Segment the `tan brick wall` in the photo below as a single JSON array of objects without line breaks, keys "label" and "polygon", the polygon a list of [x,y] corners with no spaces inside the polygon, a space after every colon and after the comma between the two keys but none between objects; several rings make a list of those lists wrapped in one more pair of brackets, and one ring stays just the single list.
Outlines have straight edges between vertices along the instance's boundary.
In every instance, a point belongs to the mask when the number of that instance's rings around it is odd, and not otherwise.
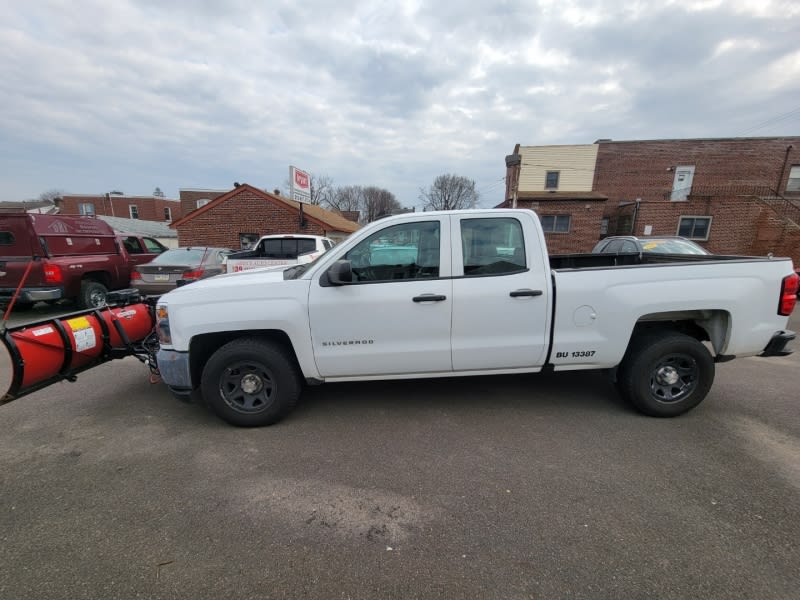
[{"label": "tan brick wall", "polygon": [[221,246],[236,249],[240,248],[240,233],[252,233],[263,235],[294,233],[303,233],[315,235],[324,235],[325,231],[322,227],[306,219],[306,227],[300,228],[298,211],[279,203],[273,203],[244,189],[236,195],[214,207],[194,216],[184,224],[177,227],[180,246],[201,245]]}]

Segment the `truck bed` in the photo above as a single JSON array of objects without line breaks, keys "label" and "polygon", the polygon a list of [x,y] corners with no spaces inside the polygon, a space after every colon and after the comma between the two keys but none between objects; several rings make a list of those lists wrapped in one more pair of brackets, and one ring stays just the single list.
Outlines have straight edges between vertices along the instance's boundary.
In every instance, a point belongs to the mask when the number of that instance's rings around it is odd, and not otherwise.
[{"label": "truck bed", "polygon": [[556,270],[572,270],[594,268],[606,268],[675,263],[703,263],[724,261],[725,262],[734,261],[757,262],[771,260],[767,257],[762,257],[727,255],[703,255],[652,253],[634,253],[613,254],[607,253],[593,253],[553,255],[549,256],[550,268]]}]

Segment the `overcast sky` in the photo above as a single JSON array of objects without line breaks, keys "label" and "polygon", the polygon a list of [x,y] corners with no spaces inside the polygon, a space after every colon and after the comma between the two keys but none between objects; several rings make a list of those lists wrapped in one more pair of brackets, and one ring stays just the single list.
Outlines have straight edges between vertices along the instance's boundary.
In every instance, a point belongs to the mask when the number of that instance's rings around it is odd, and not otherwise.
[{"label": "overcast sky", "polygon": [[418,192],[440,173],[454,173],[474,179],[485,207],[503,200],[504,156],[521,145],[590,143],[600,138],[628,139],[800,135],[800,5],[799,1],[741,0],[650,1],[516,0],[442,2],[392,1],[107,0],[0,0],[0,200],[24,200],[56,187],[71,193],[102,193],[115,189],[146,196],[158,185],[171,198],[183,187],[229,189],[235,180],[270,189],[284,186],[290,164],[332,178],[337,185],[376,185],[392,191],[404,206],[419,205]]}]

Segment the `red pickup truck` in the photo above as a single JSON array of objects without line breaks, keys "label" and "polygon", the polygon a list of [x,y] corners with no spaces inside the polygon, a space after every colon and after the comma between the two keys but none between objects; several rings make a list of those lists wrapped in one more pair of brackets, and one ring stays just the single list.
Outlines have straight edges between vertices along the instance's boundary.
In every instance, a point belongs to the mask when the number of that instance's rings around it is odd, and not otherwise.
[{"label": "red pickup truck", "polygon": [[131,267],[150,261],[166,248],[156,240],[131,234],[116,233],[107,223],[94,217],[82,216],[16,213],[0,215],[0,304],[7,304],[20,287],[15,306],[24,310],[39,301],[53,302],[64,299],[73,300],[83,309],[105,305],[107,291],[129,287]]}]

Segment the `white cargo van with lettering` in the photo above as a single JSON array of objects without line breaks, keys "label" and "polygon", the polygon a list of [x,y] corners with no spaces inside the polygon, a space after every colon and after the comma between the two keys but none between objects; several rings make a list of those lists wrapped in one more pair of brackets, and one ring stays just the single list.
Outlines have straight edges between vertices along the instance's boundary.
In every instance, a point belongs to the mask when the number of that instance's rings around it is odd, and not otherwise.
[{"label": "white cargo van with lettering", "polygon": [[692,255],[604,254],[549,256],[536,213],[526,210],[471,210],[397,215],[370,224],[313,262],[275,271],[256,271],[218,276],[163,295],[157,306],[157,329],[161,340],[157,363],[164,381],[174,393],[187,396],[198,390],[217,415],[234,425],[253,426],[274,423],[291,411],[305,383],[605,369],[614,377],[621,395],[644,414],[662,417],[678,416],[700,403],[712,386],[716,363],[737,357],[786,355],[794,333],[784,330],[796,300],[798,278],[789,259]]}]

